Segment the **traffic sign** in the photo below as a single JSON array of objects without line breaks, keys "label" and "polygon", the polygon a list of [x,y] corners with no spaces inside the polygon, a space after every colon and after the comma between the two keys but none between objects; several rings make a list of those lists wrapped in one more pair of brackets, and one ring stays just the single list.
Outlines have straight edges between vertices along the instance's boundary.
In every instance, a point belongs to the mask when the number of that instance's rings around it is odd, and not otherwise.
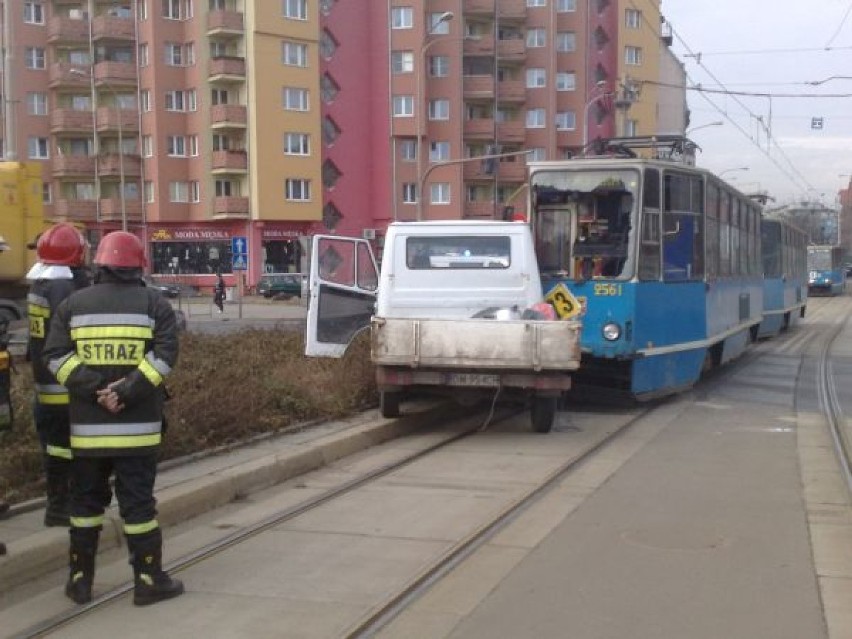
[{"label": "traffic sign", "polygon": [[232,270],[247,270],[248,266],[248,250],[247,238],[243,236],[232,237],[231,243],[232,242],[231,252],[232,256]]}]

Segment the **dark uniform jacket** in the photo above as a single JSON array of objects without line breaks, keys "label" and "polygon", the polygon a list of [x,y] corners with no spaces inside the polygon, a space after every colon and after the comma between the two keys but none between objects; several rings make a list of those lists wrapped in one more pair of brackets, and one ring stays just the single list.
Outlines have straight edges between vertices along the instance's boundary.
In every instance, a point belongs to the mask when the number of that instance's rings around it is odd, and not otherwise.
[{"label": "dark uniform jacket", "polygon": [[[104,269],[95,286],[75,292],[57,308],[43,354],[43,360],[59,382],[69,388],[70,398],[71,446],[75,455],[92,456],[144,455],[153,452],[160,443],[165,392],[163,382],[176,362],[178,353],[178,335],[175,314],[170,304],[157,290],[142,286],[137,275],[131,279]],[[123,379],[115,388],[125,407],[116,415],[97,404],[97,390]]]},{"label": "dark uniform jacket", "polygon": [[29,338],[27,348],[27,354],[32,364],[34,382],[37,402],[47,406],[67,406],[69,401],[67,390],[64,386],[58,384],[53,374],[42,359],[42,353],[53,313],[60,303],[75,290],[89,285],[88,278],[82,270],[65,267],[53,267],[54,270],[65,269],[71,277],[60,277],[53,279],[38,279],[32,283],[28,295]]}]

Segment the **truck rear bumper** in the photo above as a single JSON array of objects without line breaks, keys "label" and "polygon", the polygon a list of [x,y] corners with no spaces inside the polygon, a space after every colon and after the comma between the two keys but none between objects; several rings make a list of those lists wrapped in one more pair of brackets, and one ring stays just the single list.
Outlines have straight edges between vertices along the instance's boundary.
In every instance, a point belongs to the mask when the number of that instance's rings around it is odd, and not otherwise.
[{"label": "truck rear bumper", "polygon": [[378,366],[376,370],[377,386],[383,387],[429,386],[446,387],[497,388],[501,387],[530,389],[538,391],[568,391],[571,387],[571,375],[561,372],[534,373],[530,372],[488,372],[464,370],[416,370],[392,367]]}]

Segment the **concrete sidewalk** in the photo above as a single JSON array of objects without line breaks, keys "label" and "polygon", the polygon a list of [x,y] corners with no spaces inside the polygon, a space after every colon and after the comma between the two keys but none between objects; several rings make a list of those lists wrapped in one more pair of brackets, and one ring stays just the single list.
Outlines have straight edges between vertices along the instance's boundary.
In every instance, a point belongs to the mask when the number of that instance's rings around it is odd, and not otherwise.
[{"label": "concrete sidewalk", "polygon": [[[410,432],[442,416],[445,409],[430,402],[408,404],[406,414],[399,419],[389,420],[380,418],[374,409],[344,420],[312,425],[277,436],[256,439],[251,443],[231,450],[163,463],[157,478],[158,521],[164,529],[219,507],[245,495],[319,468],[343,457]],[[66,528],[44,528],[43,523],[43,507],[40,501],[17,505],[0,522],[0,539],[7,544],[8,553],[0,558],[0,597],[8,590],[67,565],[68,535]],[[98,552],[103,552],[123,545],[122,524],[114,499],[113,507],[108,511]]]}]

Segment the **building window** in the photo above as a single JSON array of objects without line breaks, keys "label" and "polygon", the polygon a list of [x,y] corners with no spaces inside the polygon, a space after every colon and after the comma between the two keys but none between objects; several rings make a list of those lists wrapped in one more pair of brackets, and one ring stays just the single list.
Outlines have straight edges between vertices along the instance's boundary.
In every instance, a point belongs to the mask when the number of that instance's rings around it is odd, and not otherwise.
[{"label": "building window", "polygon": [[542,88],[546,86],[546,76],[545,69],[541,68],[528,68],[526,71],[526,88]]},{"label": "building window", "polygon": [[412,73],[414,69],[414,55],[412,51],[395,51],[391,53],[391,63],[392,73],[397,74],[403,74]]},{"label": "building window", "polygon": [[137,0],[137,16],[139,21],[144,21],[148,19],[148,10],[147,6],[148,0]]},{"label": "building window", "polygon": [[187,136],[189,155],[192,157],[197,157],[199,154],[198,136],[194,134]]},{"label": "building window", "polygon": [[165,94],[165,107],[167,111],[192,112],[197,109],[196,93],[194,89],[183,91],[184,90],[167,91]]},{"label": "building window", "polygon": [[337,48],[338,43],[328,30],[324,30],[320,38],[319,47],[320,55],[327,60],[331,59]]},{"label": "building window", "polygon": [[546,46],[546,30],[543,28],[531,28],[527,30],[526,44],[527,48],[538,48]]},{"label": "building window", "polygon": [[193,17],[193,11],[192,0],[163,0],[163,17],[167,19],[176,20],[187,20]]},{"label": "building window", "polygon": [[225,151],[230,150],[231,146],[230,142],[230,138],[226,135],[220,134],[214,134],[212,138],[212,145],[213,151]]},{"label": "building window", "polygon": [[625,24],[626,28],[633,29],[640,29],[641,21],[641,11],[634,9],[627,8],[625,12]]},{"label": "building window", "polygon": [[413,7],[393,7],[391,11],[391,21],[392,29],[413,29]]},{"label": "building window", "polygon": [[152,181],[145,181],[143,185],[143,195],[145,203],[154,203],[154,185]]},{"label": "building window", "polygon": [[211,103],[213,106],[230,104],[229,93],[227,89],[213,88],[211,91]]},{"label": "building window", "polygon": [[430,185],[430,200],[432,204],[442,204],[440,205],[450,204],[450,183],[435,183]]},{"label": "building window", "polygon": [[143,112],[150,112],[151,110],[150,90],[146,89],[140,90],[140,107]]},{"label": "building window", "polygon": [[326,160],[322,166],[321,173],[323,186],[328,189],[333,189],[342,174],[341,170],[336,166],[334,162],[330,160]]},{"label": "building window", "polygon": [[625,49],[625,64],[637,66],[642,64],[642,50],[640,47],[628,46]]},{"label": "building window", "polygon": [[283,105],[285,110],[296,111],[307,111],[309,107],[308,91],[307,89],[291,87],[285,87],[283,90]]},{"label": "building window", "polygon": [[557,91],[574,91],[576,88],[576,75],[572,72],[560,72],[556,74],[556,85]]},{"label": "building window", "polygon": [[337,0],[319,0],[320,11],[326,16],[330,15],[331,12]]},{"label": "building window", "polygon": [[284,148],[285,155],[294,155],[305,156],[310,155],[309,135],[304,133],[292,132],[285,133]]},{"label": "building window", "polygon": [[526,0],[526,6],[529,7],[545,7],[546,5],[546,0]]},{"label": "building window", "polygon": [[429,57],[429,74],[433,77],[445,77],[449,75],[450,60],[449,56],[443,55],[435,55]]},{"label": "building window", "polygon": [[165,43],[165,61],[167,65],[181,67],[192,66],[194,63],[194,45],[191,43],[182,44],[178,43]]},{"label": "building window", "polygon": [[574,111],[567,111],[565,112],[558,112],[556,115],[556,126],[557,130],[574,130],[576,127],[576,117]]},{"label": "building window", "polygon": [[545,117],[546,113],[544,108],[540,108],[526,110],[526,128],[541,128],[545,127]]},{"label": "building window", "polygon": [[576,0],[556,0],[556,10],[558,13],[575,12],[576,10]]},{"label": "building window", "polygon": [[537,147],[528,150],[531,152],[526,155],[527,162],[538,161],[543,161],[547,159],[546,154],[546,149],[541,147]]},{"label": "building window", "polygon": [[417,185],[414,183],[402,183],[402,200],[404,204],[413,204],[417,202]]},{"label": "building window", "polygon": [[326,145],[332,145],[341,134],[341,130],[334,120],[329,117],[325,117],[322,122],[322,132],[323,140]]},{"label": "building window", "polygon": [[572,52],[576,51],[576,34],[573,32],[560,32],[556,34],[556,47],[558,52]]},{"label": "building window", "polygon": [[638,121],[634,119],[628,119],[626,123],[624,135],[627,137],[636,137],[638,134]]},{"label": "building window", "polygon": [[190,192],[190,183],[183,181],[175,181],[169,183],[169,201],[173,203],[186,203],[190,202],[191,193]]},{"label": "building window", "polygon": [[450,143],[447,141],[436,141],[430,143],[430,161],[435,162],[449,160],[450,158]]},{"label": "building window", "polygon": [[430,120],[449,120],[450,114],[450,103],[448,99],[437,99],[429,101],[429,113],[428,115]]},{"label": "building window", "polygon": [[239,190],[238,185],[230,180],[216,180],[214,184],[215,194],[216,197],[232,197],[239,196]]},{"label": "building window", "polygon": [[189,181],[189,195],[191,203],[199,203],[201,198],[200,197],[200,185],[198,181]]},{"label": "building window", "polygon": [[445,19],[441,21],[441,17],[445,15],[445,12],[429,13],[429,26],[428,33],[431,35],[442,35],[449,34],[449,21]]},{"label": "building window", "polygon": [[287,178],[285,182],[285,198],[289,201],[310,201],[310,180],[304,179]]},{"label": "building window", "polygon": [[27,107],[27,111],[29,115],[35,115],[42,116],[47,115],[47,96],[45,93],[37,92],[27,93],[26,99]]},{"label": "building window", "polygon": [[400,156],[402,161],[413,162],[417,159],[417,140],[400,140]]},{"label": "building window", "polygon": [[29,69],[41,70],[45,69],[45,49],[40,47],[25,47],[25,66]]},{"label": "building window", "polygon": [[174,135],[172,136],[167,136],[167,155],[170,157],[187,157],[186,137],[178,135]]},{"label": "building window", "polygon": [[23,16],[24,23],[29,24],[41,25],[45,24],[45,18],[44,7],[41,2],[25,2]]},{"label": "building window", "polygon": [[153,139],[151,135],[143,135],[141,139],[142,153],[142,157],[151,157],[154,155],[153,150]]},{"label": "building window", "polygon": [[28,137],[28,157],[31,159],[49,159],[49,142],[47,138],[41,137]]},{"label": "building window", "polygon": [[307,45],[298,43],[286,41],[282,43],[282,61],[284,65],[302,67],[308,67],[308,49]]},{"label": "building window", "polygon": [[333,102],[340,90],[339,86],[336,82],[330,75],[325,73],[320,80],[321,96],[322,101],[326,104]]},{"label": "building window", "polygon": [[42,202],[45,204],[51,204],[53,200],[51,186],[50,182],[44,182],[42,185]]},{"label": "building window", "polygon": [[286,18],[300,20],[307,20],[307,0],[283,0],[283,16]]},{"label": "building window", "polygon": [[412,96],[405,95],[401,96],[393,96],[393,117],[413,117],[414,101]]},{"label": "building window", "polygon": [[147,67],[149,64],[149,47],[148,43],[141,43],[138,47],[138,55],[137,53],[139,67]]}]

